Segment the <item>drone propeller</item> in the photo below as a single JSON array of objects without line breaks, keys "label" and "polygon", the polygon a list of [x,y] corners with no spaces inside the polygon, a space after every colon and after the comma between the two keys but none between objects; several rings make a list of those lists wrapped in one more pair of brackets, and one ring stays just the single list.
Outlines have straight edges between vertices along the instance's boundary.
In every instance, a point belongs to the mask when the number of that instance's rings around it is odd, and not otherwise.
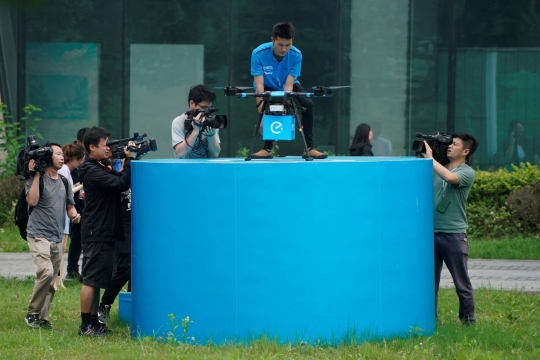
[{"label": "drone propeller", "polygon": [[239,86],[228,86],[224,87],[215,87],[215,89],[220,89],[224,90],[225,96],[236,96],[237,94],[241,94],[246,92],[246,90],[253,89],[253,87]]},{"label": "drone propeller", "polygon": [[214,89],[224,90],[227,89],[231,89],[244,90],[253,89],[253,86],[250,87],[246,86],[227,86],[225,87],[214,87]]},{"label": "drone propeller", "polygon": [[350,88],[353,86],[313,86],[312,88],[313,90],[324,89],[333,89],[346,88]]}]

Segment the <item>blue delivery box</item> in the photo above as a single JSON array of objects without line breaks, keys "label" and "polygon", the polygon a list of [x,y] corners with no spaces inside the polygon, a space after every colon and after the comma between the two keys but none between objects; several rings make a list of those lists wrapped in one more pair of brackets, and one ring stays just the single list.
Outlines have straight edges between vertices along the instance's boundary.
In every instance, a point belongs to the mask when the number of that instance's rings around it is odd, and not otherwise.
[{"label": "blue delivery box", "polygon": [[295,120],[293,115],[263,115],[263,140],[295,140]]}]

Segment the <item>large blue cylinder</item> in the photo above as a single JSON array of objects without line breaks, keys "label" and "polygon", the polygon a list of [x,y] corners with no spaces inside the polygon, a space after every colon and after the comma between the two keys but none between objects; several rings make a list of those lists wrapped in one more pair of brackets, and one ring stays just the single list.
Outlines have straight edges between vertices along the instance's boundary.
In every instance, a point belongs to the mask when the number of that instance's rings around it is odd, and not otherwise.
[{"label": "large blue cylinder", "polygon": [[189,317],[192,322],[187,334],[199,343],[247,340],[261,336],[278,337],[279,341],[339,341],[351,336],[361,338],[408,334],[413,328],[428,335],[435,330],[433,235],[432,160],[409,158],[334,157],[323,161],[306,162],[298,157],[246,162],[242,159],[179,160],[175,159],[136,161],[132,163],[132,237],[133,243],[132,330],[133,336],[182,336],[181,319]]}]

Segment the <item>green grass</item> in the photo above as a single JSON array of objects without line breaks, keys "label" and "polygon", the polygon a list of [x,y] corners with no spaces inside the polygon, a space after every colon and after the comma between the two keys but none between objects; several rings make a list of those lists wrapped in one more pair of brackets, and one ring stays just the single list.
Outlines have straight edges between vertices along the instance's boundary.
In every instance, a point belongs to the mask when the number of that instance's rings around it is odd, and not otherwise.
[{"label": "green grass", "polygon": [[130,337],[128,328],[118,321],[116,306],[113,307],[110,327],[118,332],[105,338],[96,339],[82,338],[76,334],[80,320],[79,299],[80,285],[73,282],[65,283],[68,288],[57,292],[51,310],[50,320],[55,330],[30,329],[24,322],[25,311],[32,290],[33,279],[19,280],[0,278],[0,359],[38,358],[43,359],[137,359],[141,358],[176,359],[403,359],[540,359],[540,296],[536,294],[482,289],[476,291],[478,325],[474,327],[462,327],[457,319],[458,302],[454,290],[446,289],[441,290],[439,318],[436,333],[431,336],[421,336],[413,330],[406,339],[384,339],[362,343],[351,342],[340,346],[319,346],[296,344],[278,344],[274,341],[266,339],[255,340],[247,344],[237,343],[224,346],[208,345],[195,346],[183,344],[160,343],[151,338],[136,340]]},{"label": "green grass", "polygon": [[15,225],[5,225],[0,227],[0,252],[30,252],[26,241],[21,238],[18,229]]},{"label": "green grass", "polygon": [[469,258],[474,259],[505,259],[528,260],[540,260],[540,240],[536,237],[528,237],[526,238],[519,236],[500,239],[484,240],[477,240],[471,239],[469,251]]}]

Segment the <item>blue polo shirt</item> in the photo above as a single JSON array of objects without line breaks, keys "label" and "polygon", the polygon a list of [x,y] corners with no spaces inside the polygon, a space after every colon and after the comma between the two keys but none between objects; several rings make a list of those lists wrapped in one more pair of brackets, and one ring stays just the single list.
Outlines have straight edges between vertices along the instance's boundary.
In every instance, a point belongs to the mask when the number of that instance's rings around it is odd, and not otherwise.
[{"label": "blue polo shirt", "polygon": [[251,60],[251,75],[256,76],[264,76],[264,87],[269,88],[274,91],[279,91],[283,90],[287,76],[290,75],[295,77],[295,83],[299,83],[298,78],[301,72],[302,55],[300,50],[293,46],[291,48],[280,62],[274,57],[273,50],[273,42],[269,42],[261,45],[253,50]]}]

